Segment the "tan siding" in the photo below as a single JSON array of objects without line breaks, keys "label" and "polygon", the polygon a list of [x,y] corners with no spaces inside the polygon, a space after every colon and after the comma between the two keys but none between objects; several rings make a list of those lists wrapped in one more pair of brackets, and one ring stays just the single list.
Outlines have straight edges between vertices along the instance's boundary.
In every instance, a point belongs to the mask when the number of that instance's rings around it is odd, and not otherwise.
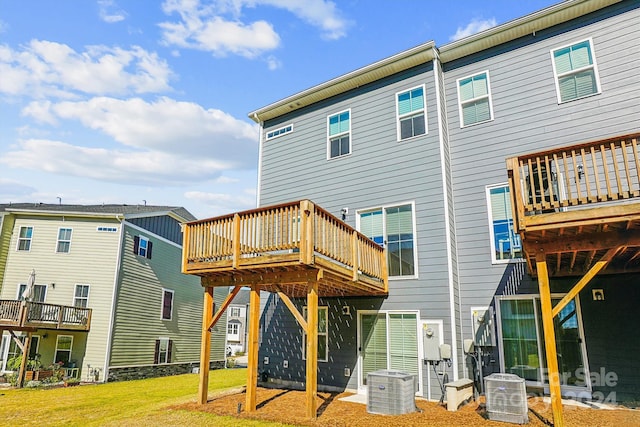
[{"label": "tan siding", "polygon": [[[87,337],[87,346],[83,364],[85,369],[88,364],[100,367],[104,366],[110,318],[110,311],[119,242],[119,233],[111,233],[97,232],[97,227],[103,225],[120,228],[117,220],[73,219],[59,217],[21,216],[16,218],[8,248],[7,266],[4,277],[4,284],[0,296],[6,299],[16,299],[19,283],[25,283],[32,269],[36,269],[36,284],[47,285],[46,302],[63,305],[73,305],[76,284],[90,284],[89,307],[93,309],[91,327]],[[70,253],[55,253],[59,227],[73,228]],[[30,251],[17,251],[16,247],[20,226],[33,226],[33,234]],[[48,332],[49,338],[41,342],[41,353],[53,352],[46,346],[56,346],[55,332]],[[75,338],[72,359],[78,359],[81,348],[75,346],[81,339]],[[52,361],[42,360],[46,364]],[[83,377],[88,373],[84,370]]]}]

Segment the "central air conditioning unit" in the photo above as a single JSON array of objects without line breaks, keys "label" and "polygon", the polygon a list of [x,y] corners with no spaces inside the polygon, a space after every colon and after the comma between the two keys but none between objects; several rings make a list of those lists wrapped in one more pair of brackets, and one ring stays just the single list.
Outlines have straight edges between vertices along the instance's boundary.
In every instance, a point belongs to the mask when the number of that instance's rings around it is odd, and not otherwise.
[{"label": "central air conditioning unit", "polygon": [[374,372],[368,373],[367,378],[368,395],[367,396],[367,412],[377,414],[395,415],[416,412],[415,399],[415,395],[417,388],[417,376],[404,372],[388,370],[380,370]]},{"label": "central air conditioning unit", "polygon": [[495,373],[485,377],[486,410],[490,420],[508,422],[518,424],[524,424],[528,423],[528,410],[525,384],[525,380],[514,374],[505,374]]}]

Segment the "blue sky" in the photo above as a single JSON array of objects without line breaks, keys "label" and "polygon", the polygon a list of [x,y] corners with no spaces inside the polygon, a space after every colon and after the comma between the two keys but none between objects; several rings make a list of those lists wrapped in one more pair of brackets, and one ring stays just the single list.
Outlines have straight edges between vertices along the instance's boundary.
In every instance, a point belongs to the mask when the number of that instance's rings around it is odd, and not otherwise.
[{"label": "blue sky", "polygon": [[552,0],[512,1],[477,1],[359,0],[340,1],[310,0],[55,0],[0,0],[0,203],[31,202],[78,204],[122,203],[184,206],[200,219],[255,207],[259,133],[257,125],[246,117],[249,112],[320,83],[433,39],[438,46],[557,3]]}]

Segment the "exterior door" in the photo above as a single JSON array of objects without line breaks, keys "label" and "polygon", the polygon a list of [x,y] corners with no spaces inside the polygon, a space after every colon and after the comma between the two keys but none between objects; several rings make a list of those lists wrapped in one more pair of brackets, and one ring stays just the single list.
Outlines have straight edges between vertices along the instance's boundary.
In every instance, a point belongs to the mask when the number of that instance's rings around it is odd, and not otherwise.
[{"label": "exterior door", "polygon": [[385,369],[400,371],[415,375],[419,382],[420,362],[418,352],[418,317],[417,312],[361,312],[359,316],[359,340],[358,344],[359,356],[359,391],[366,392],[367,376],[370,372]]},{"label": "exterior door", "polygon": [[[548,387],[548,376],[545,371],[546,356],[539,298],[535,296],[507,298],[499,299],[501,348],[503,372],[515,374],[526,380],[528,384]],[[591,390],[582,327],[577,303],[574,299],[554,318],[558,363],[563,395],[588,396]],[[552,300],[554,305],[561,300],[554,296]]]}]

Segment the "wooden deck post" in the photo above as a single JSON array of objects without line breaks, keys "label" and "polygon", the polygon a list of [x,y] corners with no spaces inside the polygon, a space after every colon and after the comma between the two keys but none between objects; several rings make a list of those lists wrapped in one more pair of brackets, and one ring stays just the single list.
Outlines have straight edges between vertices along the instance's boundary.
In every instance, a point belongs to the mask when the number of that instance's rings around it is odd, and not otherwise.
[{"label": "wooden deck post", "polygon": [[29,351],[32,334],[31,332],[28,332],[26,340],[23,344],[22,351],[22,357],[20,366],[19,371],[18,380],[17,384],[18,388],[22,388],[24,382]]},{"label": "wooden deck post", "polygon": [[198,401],[201,405],[207,403],[208,397],[209,367],[210,365],[211,338],[211,332],[209,328],[209,324],[211,320],[213,312],[213,287],[206,287],[204,294],[201,341],[200,366],[199,370],[200,376],[199,384]]},{"label": "wooden deck post", "polygon": [[260,305],[260,287],[257,285],[253,285],[250,292],[249,321],[248,325],[249,329],[248,334],[248,351],[247,374],[246,397],[245,407],[247,412],[252,412],[256,410],[256,399],[258,372],[258,344],[259,327]]},{"label": "wooden deck post", "polygon": [[309,284],[307,296],[307,329],[306,352],[306,405],[308,418],[315,419],[317,415],[316,401],[317,393],[317,387],[318,333],[318,283],[315,281]]},{"label": "wooden deck post", "polygon": [[544,254],[540,255],[538,254],[536,259],[540,296],[544,336],[547,364],[547,371],[549,382],[553,419],[555,427],[564,427],[563,417],[560,378],[558,367],[557,352],[552,310],[552,305],[549,279],[546,261]]}]

